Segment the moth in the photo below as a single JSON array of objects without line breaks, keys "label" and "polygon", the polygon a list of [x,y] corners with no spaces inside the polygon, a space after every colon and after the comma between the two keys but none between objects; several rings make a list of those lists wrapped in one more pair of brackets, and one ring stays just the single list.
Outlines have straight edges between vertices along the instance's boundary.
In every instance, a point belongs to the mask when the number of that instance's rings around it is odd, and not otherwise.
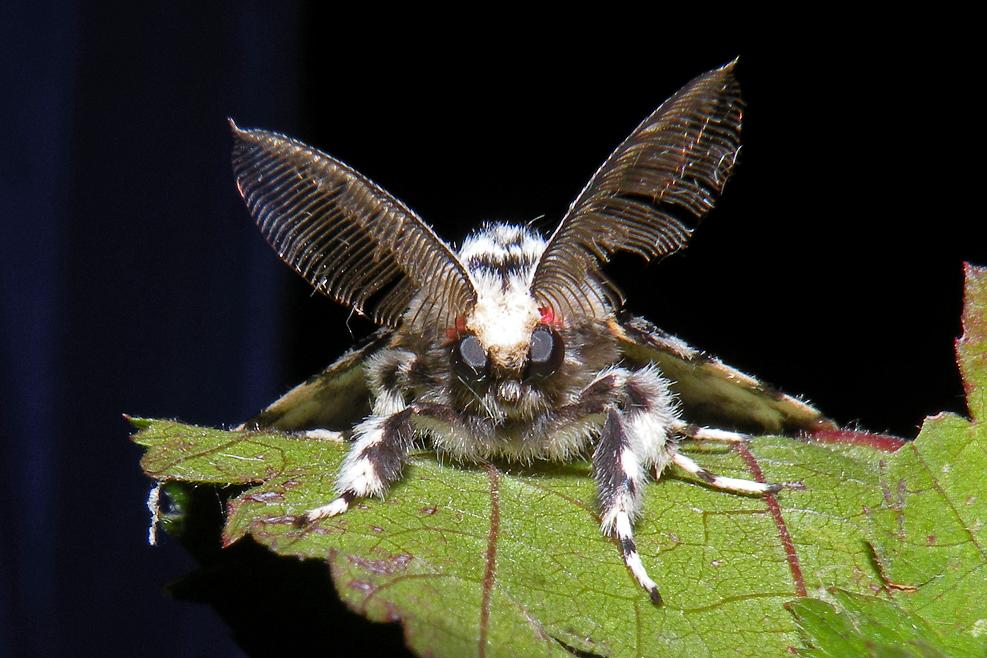
[{"label": "moth", "polygon": [[714,489],[763,496],[783,486],[715,475],[678,450],[682,441],[742,442],[749,438],[742,430],[774,431],[811,430],[829,422],[816,410],[696,350],[643,319],[623,314],[620,294],[601,269],[614,252],[627,251],[653,260],[685,247],[699,219],[711,209],[736,164],[744,108],[732,63],[695,78],[646,118],[603,163],[547,238],[524,226],[489,222],[468,236],[458,249],[444,241],[410,208],[347,165],[295,139],[263,130],[243,130],[230,121],[235,143],[232,161],[238,188],[252,217],[281,259],[321,293],[380,324],[382,328],[315,377],[293,389],[241,427],[286,430],[343,430],[352,443],[338,474],[335,498],[299,517],[304,525],[344,513],[359,498],[382,495],[400,476],[408,452],[421,441],[457,460],[474,463],[494,458],[527,462],[537,459],[561,461],[591,454],[603,532],[616,540],[628,569],[656,605],[662,599],[636,548],[632,526],[641,512],[644,484],[673,466]]}]

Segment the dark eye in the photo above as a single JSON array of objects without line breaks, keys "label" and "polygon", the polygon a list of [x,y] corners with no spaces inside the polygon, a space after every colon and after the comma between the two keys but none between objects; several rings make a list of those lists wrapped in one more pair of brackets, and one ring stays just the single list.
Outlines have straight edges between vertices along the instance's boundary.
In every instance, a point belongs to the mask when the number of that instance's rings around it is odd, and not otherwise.
[{"label": "dark eye", "polygon": [[555,373],[563,362],[565,351],[563,340],[559,334],[549,327],[539,326],[533,332],[531,336],[529,351],[528,374],[539,377],[546,377]]},{"label": "dark eye", "polygon": [[452,354],[453,364],[458,374],[473,380],[482,378],[486,375],[487,355],[479,340],[471,334],[460,339],[454,348]]}]

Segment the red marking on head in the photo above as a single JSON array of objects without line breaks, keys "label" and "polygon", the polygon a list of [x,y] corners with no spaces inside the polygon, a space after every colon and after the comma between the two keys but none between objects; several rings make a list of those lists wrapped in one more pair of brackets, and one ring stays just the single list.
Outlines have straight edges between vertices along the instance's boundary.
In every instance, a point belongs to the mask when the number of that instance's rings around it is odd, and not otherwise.
[{"label": "red marking on head", "polygon": [[461,315],[456,318],[454,326],[446,329],[446,335],[451,340],[455,340],[467,332],[466,321],[465,316]]},{"label": "red marking on head", "polygon": [[561,319],[556,316],[553,310],[549,307],[539,307],[540,319],[542,324],[553,326],[557,326],[561,324]]}]

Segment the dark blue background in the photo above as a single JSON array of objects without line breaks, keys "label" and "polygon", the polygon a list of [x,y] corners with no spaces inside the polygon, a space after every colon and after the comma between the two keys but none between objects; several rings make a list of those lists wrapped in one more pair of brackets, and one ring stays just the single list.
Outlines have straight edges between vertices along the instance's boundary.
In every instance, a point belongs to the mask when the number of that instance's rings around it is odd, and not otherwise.
[{"label": "dark blue background", "polygon": [[[0,520],[0,655],[239,655],[222,622],[206,607],[167,600],[160,587],[194,565],[175,543],[146,547],[145,479],[121,412],[215,424],[238,422],[340,352],[350,340],[344,311],[317,297],[278,262],[247,217],[232,185],[226,119],[293,134],[351,163],[417,210],[453,241],[482,219],[528,220],[547,213],[546,231],[606,155],[653,107],[693,76],[739,55],[748,108],[741,165],[722,202],[685,254],[645,269],[633,259],[618,259],[613,269],[632,306],[689,341],[814,402],[841,421],[912,436],[925,414],[964,408],[950,350],[959,330],[962,260],[987,262],[979,201],[982,140],[962,35],[943,48],[900,27],[878,24],[850,29],[805,25],[780,36],[720,41],[629,15],[600,16],[582,33],[551,28],[477,32],[475,20],[459,30],[377,29],[369,17],[344,19],[330,8],[255,2],[110,6],[43,1],[0,9],[3,88],[0,193]],[[929,21],[911,26],[926,35],[938,29]],[[369,326],[352,321],[352,332],[365,335]]]}]

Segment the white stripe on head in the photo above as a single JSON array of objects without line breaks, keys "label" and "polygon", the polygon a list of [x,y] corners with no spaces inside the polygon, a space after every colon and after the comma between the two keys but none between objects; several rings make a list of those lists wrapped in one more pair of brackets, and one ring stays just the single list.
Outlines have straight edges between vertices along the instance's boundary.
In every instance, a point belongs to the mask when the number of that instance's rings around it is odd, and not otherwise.
[{"label": "white stripe on head", "polygon": [[468,267],[472,264],[482,263],[492,267],[507,263],[526,263],[532,266],[537,263],[546,245],[545,239],[525,227],[501,223],[486,223],[478,230],[468,236],[460,249],[459,258]]}]

